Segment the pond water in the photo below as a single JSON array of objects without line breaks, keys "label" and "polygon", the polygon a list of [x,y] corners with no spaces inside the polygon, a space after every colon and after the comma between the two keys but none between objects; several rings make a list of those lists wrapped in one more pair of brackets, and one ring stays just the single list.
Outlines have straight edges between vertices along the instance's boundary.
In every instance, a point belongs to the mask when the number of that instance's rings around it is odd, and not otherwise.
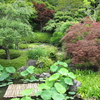
[{"label": "pond water", "polygon": [[3,97],[5,93],[8,86],[4,86],[6,87],[0,87],[0,100],[9,100],[11,99],[3,98]]}]

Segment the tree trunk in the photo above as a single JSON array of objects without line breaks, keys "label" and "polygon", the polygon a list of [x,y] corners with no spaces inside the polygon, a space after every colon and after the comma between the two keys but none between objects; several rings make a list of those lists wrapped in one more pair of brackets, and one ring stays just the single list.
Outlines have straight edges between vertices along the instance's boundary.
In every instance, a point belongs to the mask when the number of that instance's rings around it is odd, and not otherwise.
[{"label": "tree trunk", "polygon": [[7,59],[10,60],[10,57],[9,48],[8,48],[4,46],[0,45],[0,49],[4,49],[6,54]]},{"label": "tree trunk", "polygon": [[42,28],[43,28],[42,22],[40,22],[40,32],[42,32]]}]

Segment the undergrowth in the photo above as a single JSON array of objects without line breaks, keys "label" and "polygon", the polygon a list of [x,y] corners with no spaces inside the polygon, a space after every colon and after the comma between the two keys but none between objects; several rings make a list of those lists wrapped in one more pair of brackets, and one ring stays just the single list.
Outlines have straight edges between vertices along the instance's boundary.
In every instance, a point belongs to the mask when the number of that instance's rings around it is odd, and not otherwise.
[{"label": "undergrowth", "polygon": [[82,98],[95,98],[96,100],[100,100],[100,71],[96,72],[94,72],[90,70],[86,70],[82,71],[76,70],[76,76],[77,78],[76,79],[82,83],[82,85],[78,90],[78,94],[81,94]]}]

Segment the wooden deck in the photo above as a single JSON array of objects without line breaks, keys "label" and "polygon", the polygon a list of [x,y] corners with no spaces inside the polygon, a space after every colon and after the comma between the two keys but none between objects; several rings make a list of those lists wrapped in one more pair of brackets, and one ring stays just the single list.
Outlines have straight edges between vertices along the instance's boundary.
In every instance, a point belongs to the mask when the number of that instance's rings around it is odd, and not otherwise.
[{"label": "wooden deck", "polygon": [[33,89],[33,93],[29,96],[34,96],[34,92],[35,93],[38,91],[37,88],[39,84],[37,83],[31,83],[27,84],[13,84],[9,85],[4,95],[4,98],[10,98],[17,97],[21,97],[23,96],[19,93],[22,91],[26,89]]}]

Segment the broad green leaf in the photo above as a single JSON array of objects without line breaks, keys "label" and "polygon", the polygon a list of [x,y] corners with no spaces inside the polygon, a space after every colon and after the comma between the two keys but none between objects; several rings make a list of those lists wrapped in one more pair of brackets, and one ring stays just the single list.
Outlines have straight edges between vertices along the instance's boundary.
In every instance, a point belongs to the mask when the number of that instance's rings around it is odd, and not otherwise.
[{"label": "broad green leaf", "polygon": [[57,94],[53,94],[52,98],[54,99],[52,100],[64,100],[65,98],[66,97],[62,94],[61,94],[55,93]]},{"label": "broad green leaf", "polygon": [[54,85],[56,89],[59,93],[65,93],[66,92],[66,88],[62,85],[59,83],[55,83]]},{"label": "broad green leaf", "polygon": [[20,98],[13,98],[10,100],[20,100]]},{"label": "broad green leaf", "polygon": [[25,96],[26,97],[22,97],[21,100],[33,100],[31,97]]},{"label": "broad green leaf", "polygon": [[3,70],[4,68],[1,64],[0,66],[0,70]]},{"label": "broad green leaf", "polygon": [[71,78],[65,78],[64,80],[66,84],[71,85],[73,85],[73,82]]},{"label": "broad green leaf", "polygon": [[30,78],[30,80],[35,81],[36,81],[36,78],[32,75]]},{"label": "broad green leaf", "polygon": [[66,76],[67,74],[68,76],[68,70],[65,68],[61,68],[58,72],[61,74]]},{"label": "broad green leaf", "polygon": [[74,100],[74,97],[71,97],[67,96],[65,100],[69,99],[67,100],[71,99],[69,100]]},{"label": "broad green leaf", "polygon": [[8,85],[7,83],[2,83],[2,85],[0,85],[0,87],[2,87]]},{"label": "broad green leaf", "polygon": [[49,90],[44,90],[41,95],[41,98],[44,100],[50,100],[52,96],[52,92]]},{"label": "broad green leaf", "polygon": [[37,91],[34,95],[38,97],[39,96],[42,94],[42,91]]},{"label": "broad green leaf", "polygon": [[56,72],[58,68],[58,66],[54,65],[53,64],[50,68],[50,69],[52,72]]},{"label": "broad green leaf", "polygon": [[53,88],[50,88],[50,90],[52,93],[53,94],[58,93],[55,87],[51,87]]},{"label": "broad green leaf", "polygon": [[57,61],[55,64],[56,65],[62,65],[64,67],[69,67],[67,66],[69,65],[64,62]]},{"label": "broad green leaf", "polygon": [[34,72],[34,68],[36,67],[32,66],[29,66],[26,70],[31,74],[35,73]]},{"label": "broad green leaf", "polygon": [[58,79],[60,74],[59,73],[55,73],[57,74],[54,74],[49,77],[49,81],[54,81]]},{"label": "broad green leaf", "polygon": [[6,67],[6,71],[10,73],[15,73],[16,69],[13,67]]},{"label": "broad green leaf", "polygon": [[49,78],[47,78],[45,82],[46,85],[50,87],[52,87],[54,82],[55,81],[49,81]]},{"label": "broad green leaf", "polygon": [[72,72],[68,73],[68,75],[70,78],[75,79],[76,77],[77,76],[73,73]]},{"label": "broad green leaf", "polygon": [[49,89],[51,88],[44,83],[43,83],[39,85],[38,88],[40,90],[45,89]]},{"label": "broad green leaf", "polygon": [[23,70],[20,74],[23,76],[25,76],[29,74],[26,70],[24,72]]},{"label": "broad green leaf", "polygon": [[75,95],[75,92],[68,92],[68,94],[73,95]]},{"label": "broad green leaf", "polygon": [[0,75],[0,81],[2,81],[9,77],[11,75],[9,73],[5,72],[1,74]]},{"label": "broad green leaf", "polygon": [[69,88],[69,87],[65,82],[64,80],[58,80],[61,82],[58,82],[66,88],[67,91]]},{"label": "broad green leaf", "polygon": [[8,82],[7,85],[13,84],[13,82]]},{"label": "broad green leaf", "polygon": [[32,94],[33,90],[34,89],[26,89],[22,91],[21,90],[21,94],[24,96],[28,96]]}]

